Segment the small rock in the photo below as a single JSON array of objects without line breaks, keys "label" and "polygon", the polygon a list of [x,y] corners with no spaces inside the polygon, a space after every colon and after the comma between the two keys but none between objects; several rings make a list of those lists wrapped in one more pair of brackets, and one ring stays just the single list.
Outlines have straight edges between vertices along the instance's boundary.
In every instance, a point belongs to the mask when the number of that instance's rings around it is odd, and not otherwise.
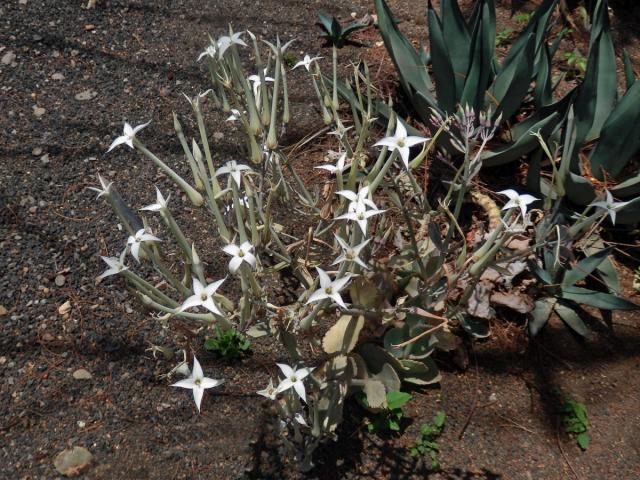
[{"label": "small rock", "polygon": [[3,55],[0,61],[3,65],[10,65],[15,60],[16,56],[11,50]]},{"label": "small rock", "polygon": [[91,31],[95,29],[95,25],[91,24],[85,24],[84,29],[87,31]]},{"label": "small rock", "polygon": [[57,72],[53,74],[52,73],[51,77],[54,81],[55,80],[59,81],[64,79],[65,78],[63,74],[58,72]]},{"label": "small rock", "polygon": [[72,375],[75,379],[80,380],[87,380],[92,378],[92,376],[90,372],[85,369],[81,368],[74,371]]},{"label": "small rock", "polygon": [[27,4],[27,0],[20,0],[17,2],[21,5],[25,5]]},{"label": "small rock", "polygon": [[8,311],[4,306],[0,305],[0,317],[4,316],[8,314]]},{"label": "small rock", "polygon": [[37,117],[40,117],[46,113],[46,111],[44,108],[35,106],[33,108],[34,115]]},{"label": "small rock", "polygon": [[60,287],[64,285],[65,281],[65,276],[60,274],[55,276],[54,282],[56,285]]},{"label": "small rock", "polygon": [[61,315],[63,315],[67,314],[71,310],[71,306],[70,301],[67,301],[61,305],[58,309],[58,313]]},{"label": "small rock", "polygon": [[214,132],[213,135],[214,139],[217,140],[222,140],[224,138],[224,134],[221,132]]},{"label": "small rock", "polygon": [[41,337],[44,342],[51,342],[55,340],[55,338],[51,333],[45,332]]},{"label": "small rock", "polygon": [[32,155],[37,156],[41,155],[43,150],[42,149],[41,147],[36,147],[32,149]]},{"label": "small rock", "polygon": [[54,460],[54,465],[57,471],[64,476],[71,477],[79,475],[90,463],[92,459],[92,454],[85,448],[76,446],[72,448],[64,450],[57,455]]},{"label": "small rock", "polygon": [[49,159],[49,154],[46,154],[41,157],[40,158],[40,159],[43,164],[48,164],[50,160]]},{"label": "small rock", "polygon": [[98,93],[89,89],[75,95],[75,99],[81,101],[85,101],[93,99],[97,94]]}]

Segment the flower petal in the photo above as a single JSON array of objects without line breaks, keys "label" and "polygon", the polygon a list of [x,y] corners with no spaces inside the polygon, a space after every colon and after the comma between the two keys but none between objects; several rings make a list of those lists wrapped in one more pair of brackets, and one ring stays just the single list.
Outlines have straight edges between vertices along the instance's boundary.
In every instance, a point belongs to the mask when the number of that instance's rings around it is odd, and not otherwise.
[{"label": "flower petal", "polygon": [[330,286],[331,286],[331,280],[327,273],[325,271],[318,267],[316,267],[317,272],[319,277],[319,282],[322,289],[326,288]]},{"label": "flower petal", "polygon": [[235,274],[240,267],[243,262],[243,258],[236,256],[235,256],[230,260],[229,265],[229,269],[232,274]]},{"label": "flower petal", "polygon": [[302,381],[298,381],[294,383],[293,382],[293,387],[296,392],[299,396],[302,401],[306,403],[306,393],[304,385]]},{"label": "flower petal", "polygon": [[220,385],[224,383],[224,380],[218,379],[212,379],[207,377],[203,377],[201,380],[201,385],[203,389],[212,388]]},{"label": "flower petal", "polygon": [[293,368],[286,364],[279,363],[275,363],[279,368],[286,379],[290,377],[295,374]]},{"label": "flower petal", "polygon": [[202,399],[203,397],[204,389],[198,386],[196,386],[193,390],[193,395],[198,411],[199,413]]}]

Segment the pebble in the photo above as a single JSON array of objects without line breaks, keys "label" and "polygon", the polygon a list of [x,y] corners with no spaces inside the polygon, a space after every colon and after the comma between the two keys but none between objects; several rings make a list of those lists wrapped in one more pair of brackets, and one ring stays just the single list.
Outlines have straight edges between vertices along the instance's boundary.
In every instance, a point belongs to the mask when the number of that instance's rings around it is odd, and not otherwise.
[{"label": "pebble", "polygon": [[63,74],[58,72],[55,73],[51,75],[51,77],[54,80],[58,80],[56,81],[62,80],[65,78]]},{"label": "pebble", "polygon": [[0,305],[0,317],[4,316],[8,314],[8,310],[4,306]]},{"label": "pebble", "polygon": [[92,379],[92,376],[90,372],[85,369],[81,368],[74,371],[72,375],[75,379],[81,380],[85,380]]},{"label": "pebble", "polygon": [[54,282],[56,285],[60,287],[64,285],[65,281],[65,276],[60,274],[55,276]]},{"label": "pebble", "polygon": [[89,89],[81,92],[75,95],[75,99],[81,101],[85,101],[93,99],[97,94],[98,93]]},{"label": "pebble", "polygon": [[65,476],[72,477],[77,476],[83,472],[92,461],[92,455],[85,447],[74,446],[73,448],[64,450],[57,455],[54,460],[54,466],[59,473]]},{"label": "pebble", "polygon": [[15,60],[16,56],[12,51],[8,51],[10,52],[5,53],[0,61],[3,65],[9,65]]},{"label": "pebble", "polygon": [[34,106],[33,109],[34,114],[36,117],[40,117],[46,113],[46,111],[44,108],[36,106]]},{"label": "pebble", "polygon": [[32,155],[37,156],[41,155],[43,151],[44,150],[40,147],[36,147],[32,149]]}]

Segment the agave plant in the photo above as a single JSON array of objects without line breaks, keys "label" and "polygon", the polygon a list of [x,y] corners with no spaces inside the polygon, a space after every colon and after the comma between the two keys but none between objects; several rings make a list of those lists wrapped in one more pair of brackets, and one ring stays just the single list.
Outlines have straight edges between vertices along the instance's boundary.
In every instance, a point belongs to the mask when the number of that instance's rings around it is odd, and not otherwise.
[{"label": "agave plant", "polygon": [[[606,0],[595,1],[591,12],[592,24],[588,61],[584,81],[576,90],[570,113],[564,123],[564,138],[555,140],[562,145],[562,156],[558,172],[566,195],[575,204],[584,206],[593,202],[606,187],[614,197],[631,202],[620,212],[618,222],[622,224],[640,222],[640,201],[636,198],[640,192],[640,171],[625,172],[627,166],[640,149],[640,135],[636,127],[640,121],[640,83],[635,79],[628,55],[623,55],[626,92],[619,97],[614,49],[611,37]],[[534,178],[541,169],[535,156],[530,164],[531,188],[544,191],[549,187],[544,180]]]},{"label": "agave plant", "polygon": [[[458,105],[469,106],[476,112],[493,108],[493,119],[509,120],[531,100],[536,108],[533,114],[503,131],[501,137],[503,144],[484,154],[484,165],[491,166],[503,164],[515,160],[537,148],[536,140],[529,135],[529,131],[540,131],[545,138],[557,128],[565,116],[569,103],[566,98],[554,103],[550,63],[558,48],[560,37],[549,45],[549,20],[558,0],[545,0],[531,17],[525,29],[514,41],[502,63],[498,62],[495,50],[495,8],[493,0],[478,0],[468,21],[463,17],[457,0],[442,0],[440,16],[429,1],[427,13],[430,43],[429,54],[423,49],[417,51],[397,27],[385,0],[375,0],[379,28],[386,47],[398,71],[402,88],[422,121],[428,124],[433,110],[442,116],[454,113]],[[429,63],[432,67],[432,76],[426,71]]]}]

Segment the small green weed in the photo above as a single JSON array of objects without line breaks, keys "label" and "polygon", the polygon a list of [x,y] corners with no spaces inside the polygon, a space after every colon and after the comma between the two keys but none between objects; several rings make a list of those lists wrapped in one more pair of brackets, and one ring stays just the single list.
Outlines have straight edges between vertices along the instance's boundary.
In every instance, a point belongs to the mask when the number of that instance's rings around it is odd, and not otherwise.
[{"label": "small green weed", "polygon": [[570,52],[564,52],[563,56],[567,64],[571,68],[571,72],[575,78],[580,79],[584,78],[587,66],[587,60],[577,49]]},{"label": "small green weed", "polygon": [[442,432],[445,422],[445,411],[438,411],[432,423],[423,423],[420,428],[420,433],[410,451],[410,455],[414,458],[425,456],[429,457],[431,461],[431,470],[437,470],[440,468],[439,457],[439,445],[435,440]]},{"label": "small green weed", "polygon": [[519,23],[525,23],[529,22],[533,14],[531,13],[524,12],[522,13],[516,14],[511,18],[515,21]]},{"label": "small green weed", "polygon": [[512,39],[514,32],[515,31],[511,28],[507,27],[506,28],[496,34],[495,41],[495,43],[496,47],[501,46],[506,44]]},{"label": "small green weed", "polygon": [[214,336],[205,340],[205,348],[216,353],[224,359],[228,361],[236,360],[246,354],[250,349],[250,342],[236,330],[233,329],[223,330],[218,327],[216,327]]},{"label": "small green weed", "polygon": [[297,63],[297,59],[296,55],[291,52],[287,51],[285,51],[282,55],[282,59],[285,65],[290,68],[293,68],[296,63]]},{"label": "small green weed", "polygon": [[561,411],[561,421],[565,432],[576,435],[576,441],[582,450],[586,450],[588,447],[590,442],[590,438],[588,434],[588,425],[587,410],[584,404],[571,400],[566,400],[563,405]]},{"label": "small green weed", "polygon": [[[378,434],[391,431],[396,432],[400,431],[401,422],[404,415],[402,408],[412,397],[410,394],[398,391],[394,391],[386,393],[387,408],[377,413],[371,422],[367,426],[369,432]],[[366,397],[363,402],[366,404]]]}]

